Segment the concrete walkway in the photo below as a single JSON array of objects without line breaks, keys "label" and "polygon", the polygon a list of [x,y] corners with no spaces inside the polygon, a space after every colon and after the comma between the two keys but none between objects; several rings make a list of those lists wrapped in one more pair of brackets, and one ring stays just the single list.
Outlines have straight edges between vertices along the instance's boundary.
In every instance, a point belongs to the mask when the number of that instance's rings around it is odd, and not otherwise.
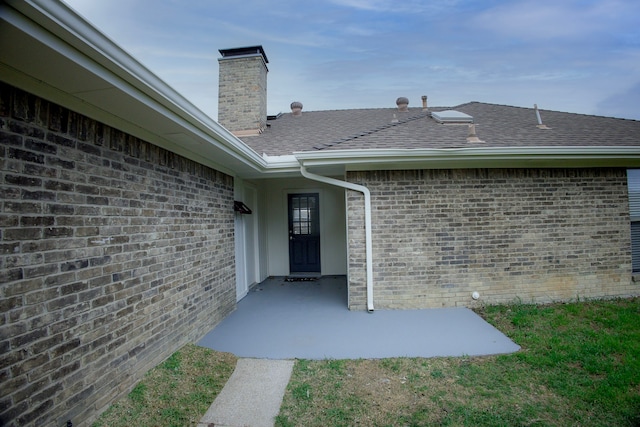
[{"label": "concrete walkway", "polygon": [[243,427],[247,426],[256,427],[273,427],[275,418],[278,414],[283,397],[292,372],[294,360],[239,359],[235,370],[219,395],[199,423],[197,427]]},{"label": "concrete walkway", "polygon": [[517,352],[520,347],[468,308],[450,308],[419,310],[376,310],[373,314],[362,311],[349,311],[347,307],[346,282],[345,277],[324,277],[318,281],[300,282],[288,282],[281,278],[269,279],[255,288],[238,304],[237,309],[197,343],[202,346],[248,358],[289,359],[299,358],[310,359],[354,359],[361,358],[475,356]]}]

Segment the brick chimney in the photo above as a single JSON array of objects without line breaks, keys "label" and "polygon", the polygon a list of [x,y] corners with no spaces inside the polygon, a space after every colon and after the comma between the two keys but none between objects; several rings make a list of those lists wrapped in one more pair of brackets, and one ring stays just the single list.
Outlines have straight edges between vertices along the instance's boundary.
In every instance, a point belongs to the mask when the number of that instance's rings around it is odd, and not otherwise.
[{"label": "brick chimney", "polygon": [[218,122],[223,126],[238,136],[258,135],[265,129],[267,117],[267,76],[268,70],[267,66],[268,60],[262,46],[252,46],[248,47],[218,50],[222,56],[219,60],[219,87]]}]

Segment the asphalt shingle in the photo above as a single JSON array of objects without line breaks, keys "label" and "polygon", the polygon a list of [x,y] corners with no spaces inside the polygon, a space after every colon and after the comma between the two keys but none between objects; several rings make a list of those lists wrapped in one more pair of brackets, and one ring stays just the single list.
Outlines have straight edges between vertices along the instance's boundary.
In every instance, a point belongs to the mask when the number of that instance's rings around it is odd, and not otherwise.
[{"label": "asphalt shingle", "polygon": [[420,108],[411,108],[405,113],[393,108],[338,110],[304,112],[300,117],[285,113],[277,119],[270,121],[267,130],[262,135],[242,138],[244,142],[260,154],[274,155],[285,155],[300,151],[400,148],[457,148],[475,146],[498,147],[555,146],[640,146],[640,121],[544,110],[540,110],[542,121],[550,129],[539,129],[535,109],[474,102],[453,107],[443,108],[431,108],[431,112],[453,109],[473,116],[477,135],[482,142],[467,142],[468,128],[467,124],[439,124]]}]

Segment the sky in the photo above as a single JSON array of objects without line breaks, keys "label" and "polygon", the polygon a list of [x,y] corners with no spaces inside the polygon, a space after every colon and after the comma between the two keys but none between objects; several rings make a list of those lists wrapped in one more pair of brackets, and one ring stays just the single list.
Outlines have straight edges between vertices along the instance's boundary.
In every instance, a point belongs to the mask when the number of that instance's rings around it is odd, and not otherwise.
[{"label": "sky", "polygon": [[218,63],[219,49],[262,45],[268,58],[268,114],[288,112],[291,101],[303,102],[305,111],[341,109],[395,107],[395,100],[402,95],[410,100],[409,106],[421,106],[421,95],[428,95],[429,106],[453,106],[473,101],[546,109],[640,120],[640,0],[312,0],[64,0],[75,10],[126,51],[212,118],[217,119]]}]

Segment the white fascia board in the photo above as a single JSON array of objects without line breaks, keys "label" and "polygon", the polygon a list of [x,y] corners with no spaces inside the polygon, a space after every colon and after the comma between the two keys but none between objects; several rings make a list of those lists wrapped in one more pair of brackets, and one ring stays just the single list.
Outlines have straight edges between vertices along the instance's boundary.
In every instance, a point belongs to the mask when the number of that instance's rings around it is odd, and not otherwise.
[{"label": "white fascia board", "polygon": [[263,159],[266,164],[265,170],[269,170],[288,169],[295,168],[299,170],[300,164],[298,160],[295,155],[290,155],[270,156],[266,154],[263,154]]},{"label": "white fascia board", "polygon": [[246,178],[258,179],[265,178],[280,178],[299,177],[301,176],[300,167],[301,166],[297,159],[292,155],[274,156],[270,156],[264,153],[262,157],[264,165],[259,171],[253,174],[247,174]]},{"label": "white fascia board", "polygon": [[[266,164],[260,156],[235,136],[196,107],[108,38],[85,21],[65,5],[59,2],[47,0],[7,0],[6,2],[14,11],[5,7],[2,13],[2,18],[30,36],[44,44],[106,82],[113,87],[182,127],[185,133],[214,146],[254,170],[259,171],[265,168]],[[78,104],[83,103],[80,94],[76,94]],[[53,94],[55,88],[49,88]],[[125,122],[127,118],[119,118]]]},{"label": "white fascia board", "polygon": [[395,149],[349,150],[331,150],[319,152],[295,152],[295,156],[301,164],[307,167],[316,167],[344,165],[346,170],[389,169],[416,168],[473,168],[496,167],[602,167],[606,166],[621,167],[640,167],[640,147],[580,146],[578,147],[481,147],[446,149]]}]

